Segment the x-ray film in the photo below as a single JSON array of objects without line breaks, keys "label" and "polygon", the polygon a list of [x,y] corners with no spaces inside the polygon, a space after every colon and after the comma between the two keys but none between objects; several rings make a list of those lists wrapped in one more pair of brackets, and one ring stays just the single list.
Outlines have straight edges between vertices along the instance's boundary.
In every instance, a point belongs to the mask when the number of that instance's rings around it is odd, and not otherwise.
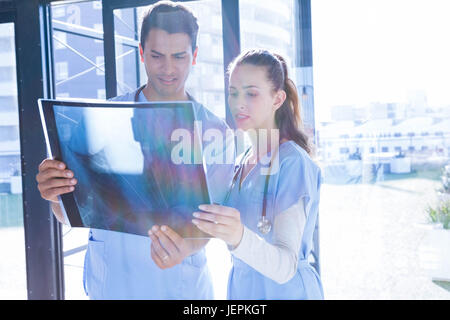
[{"label": "x-ray film", "polygon": [[39,106],[49,155],[54,159],[63,161],[74,174],[78,182],[73,192],[61,196],[60,200],[67,222],[73,227],[86,227],[123,232],[146,236],[149,229],[154,225],[167,225],[185,238],[209,238],[191,222],[193,212],[198,210],[198,205],[210,202],[200,140],[192,102],[164,102],[146,103],[51,100],[40,99]]}]

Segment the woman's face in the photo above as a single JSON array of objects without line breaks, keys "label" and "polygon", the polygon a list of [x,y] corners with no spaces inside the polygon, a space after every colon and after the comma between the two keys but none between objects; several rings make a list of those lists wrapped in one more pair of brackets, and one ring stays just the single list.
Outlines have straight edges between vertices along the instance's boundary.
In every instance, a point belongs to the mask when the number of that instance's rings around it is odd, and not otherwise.
[{"label": "woman's face", "polygon": [[274,92],[272,84],[267,77],[267,71],[266,67],[256,66],[249,64],[243,64],[235,67],[232,71],[230,78],[229,93],[228,100],[231,111],[236,123],[237,128],[246,131],[250,129],[275,129],[275,111],[281,106],[284,101],[286,96],[283,90],[279,90],[278,92]]}]

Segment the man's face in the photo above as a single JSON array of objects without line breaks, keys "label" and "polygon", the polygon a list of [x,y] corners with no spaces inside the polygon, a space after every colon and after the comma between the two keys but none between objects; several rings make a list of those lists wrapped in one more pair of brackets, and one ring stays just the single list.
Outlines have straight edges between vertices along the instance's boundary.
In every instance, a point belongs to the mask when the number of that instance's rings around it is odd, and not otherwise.
[{"label": "man's face", "polygon": [[188,34],[184,33],[176,33],[172,34],[160,29],[151,29],[146,39],[145,46],[145,51],[140,45],[141,60],[145,65],[146,71],[148,78],[149,89],[153,100],[178,100],[184,96],[185,84],[191,68],[196,63],[197,47],[193,54],[192,49],[191,40]]}]

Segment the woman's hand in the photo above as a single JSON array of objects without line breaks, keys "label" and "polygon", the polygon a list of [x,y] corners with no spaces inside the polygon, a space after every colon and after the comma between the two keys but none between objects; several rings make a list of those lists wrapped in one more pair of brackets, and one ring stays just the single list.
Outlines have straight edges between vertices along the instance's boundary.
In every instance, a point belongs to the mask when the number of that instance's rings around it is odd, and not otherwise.
[{"label": "woman's hand", "polygon": [[205,246],[209,239],[185,239],[168,226],[161,226],[154,225],[148,232],[151,239],[151,257],[157,266],[162,269],[170,268],[180,263],[188,256],[193,254]]},{"label": "woman's hand", "polygon": [[234,208],[211,204],[204,205],[200,205],[199,209],[205,212],[194,212],[193,215],[196,218],[191,221],[201,230],[217,238],[224,240],[229,245],[233,246],[234,248],[238,246],[242,238],[243,232],[244,229],[240,219],[240,212]]}]

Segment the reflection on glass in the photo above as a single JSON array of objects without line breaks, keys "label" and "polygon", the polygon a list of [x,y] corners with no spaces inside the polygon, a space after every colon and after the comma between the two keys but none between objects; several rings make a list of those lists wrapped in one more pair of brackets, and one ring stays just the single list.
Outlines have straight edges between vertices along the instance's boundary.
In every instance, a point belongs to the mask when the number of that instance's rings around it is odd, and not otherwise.
[{"label": "reflection on glass", "polygon": [[255,48],[265,49],[273,51],[285,57],[287,64],[290,68],[294,68],[295,59],[297,54],[296,51],[295,12],[295,0],[280,0],[275,3],[270,0],[239,0],[240,19],[241,41],[241,50],[244,51],[248,49]]},{"label": "reflection on glass", "polygon": [[[117,81],[117,94],[121,95],[136,89],[140,83],[140,77],[145,75],[145,70],[140,68],[139,41],[137,27],[137,8],[126,8],[113,11],[114,16],[115,42]],[[143,75],[140,74],[144,71]]]},{"label": "reflection on glass", "polygon": [[280,0],[275,2],[270,0],[239,0],[240,20],[241,51],[252,49],[265,49],[280,54],[286,60],[289,76],[295,83],[300,97],[301,113],[305,131],[313,140],[315,123],[314,112],[312,66],[302,66],[300,63],[300,46],[298,43],[300,28],[298,19],[298,1],[292,0]]},{"label": "reflection on glass", "polygon": [[207,236],[191,223],[192,214],[201,203],[210,203],[203,169],[201,152],[193,141],[198,135],[195,130],[192,103],[178,104],[164,104],[142,105],[138,108],[54,106],[54,114],[62,160],[76,173],[78,182],[73,195],[77,207],[72,207],[69,202],[64,202],[68,217],[74,227],[82,226],[130,233],[147,236],[147,232],[154,224],[167,225],[186,238]]},{"label": "reflection on glass", "polygon": [[442,188],[441,176],[444,166],[449,163],[450,149],[450,96],[448,88],[441,84],[450,82],[449,44],[441,39],[449,38],[450,22],[444,13],[450,10],[448,1],[436,0],[423,5],[423,1],[358,1],[312,1],[312,26],[314,57],[315,100],[318,136],[317,155],[321,165],[324,181],[321,197],[321,249],[325,293],[329,298],[352,299],[449,299],[450,295],[431,275],[449,257],[441,254],[439,247],[427,242],[431,235],[427,206],[436,207],[440,200],[437,190]]},{"label": "reflection on glass", "polygon": [[51,6],[53,35],[54,78],[55,78],[56,97],[69,97],[92,98],[104,99],[106,95],[105,92],[104,73],[103,34],[101,8],[101,1],[95,1],[93,2],[85,2],[66,4],[55,4]]},{"label": "reflection on glass", "polygon": [[19,122],[17,98],[16,63],[14,40],[14,23],[0,24],[0,53],[2,64],[0,68],[0,110],[0,242],[0,255],[1,259],[0,268],[0,299],[27,299],[26,283],[25,254],[23,220],[21,166],[19,132]]},{"label": "reflection on glass", "polygon": [[135,8],[123,8],[125,9],[114,10],[113,15],[114,13],[114,19],[115,35],[121,37],[138,40],[137,9]]},{"label": "reflection on glass", "polygon": [[138,86],[139,79],[137,77],[140,71],[138,72],[140,65],[139,55],[139,51],[137,47],[116,43],[116,68],[118,76],[117,83],[117,90],[118,96],[135,90]]},{"label": "reflection on glass", "polygon": [[[56,97],[69,97],[92,98],[105,99],[104,88],[104,69],[103,44],[95,43],[95,40],[81,36],[67,34],[66,37],[67,42],[65,43],[54,34],[53,41],[65,47],[65,50],[54,50],[54,70],[56,93]],[[90,48],[88,51],[84,48]]]}]

